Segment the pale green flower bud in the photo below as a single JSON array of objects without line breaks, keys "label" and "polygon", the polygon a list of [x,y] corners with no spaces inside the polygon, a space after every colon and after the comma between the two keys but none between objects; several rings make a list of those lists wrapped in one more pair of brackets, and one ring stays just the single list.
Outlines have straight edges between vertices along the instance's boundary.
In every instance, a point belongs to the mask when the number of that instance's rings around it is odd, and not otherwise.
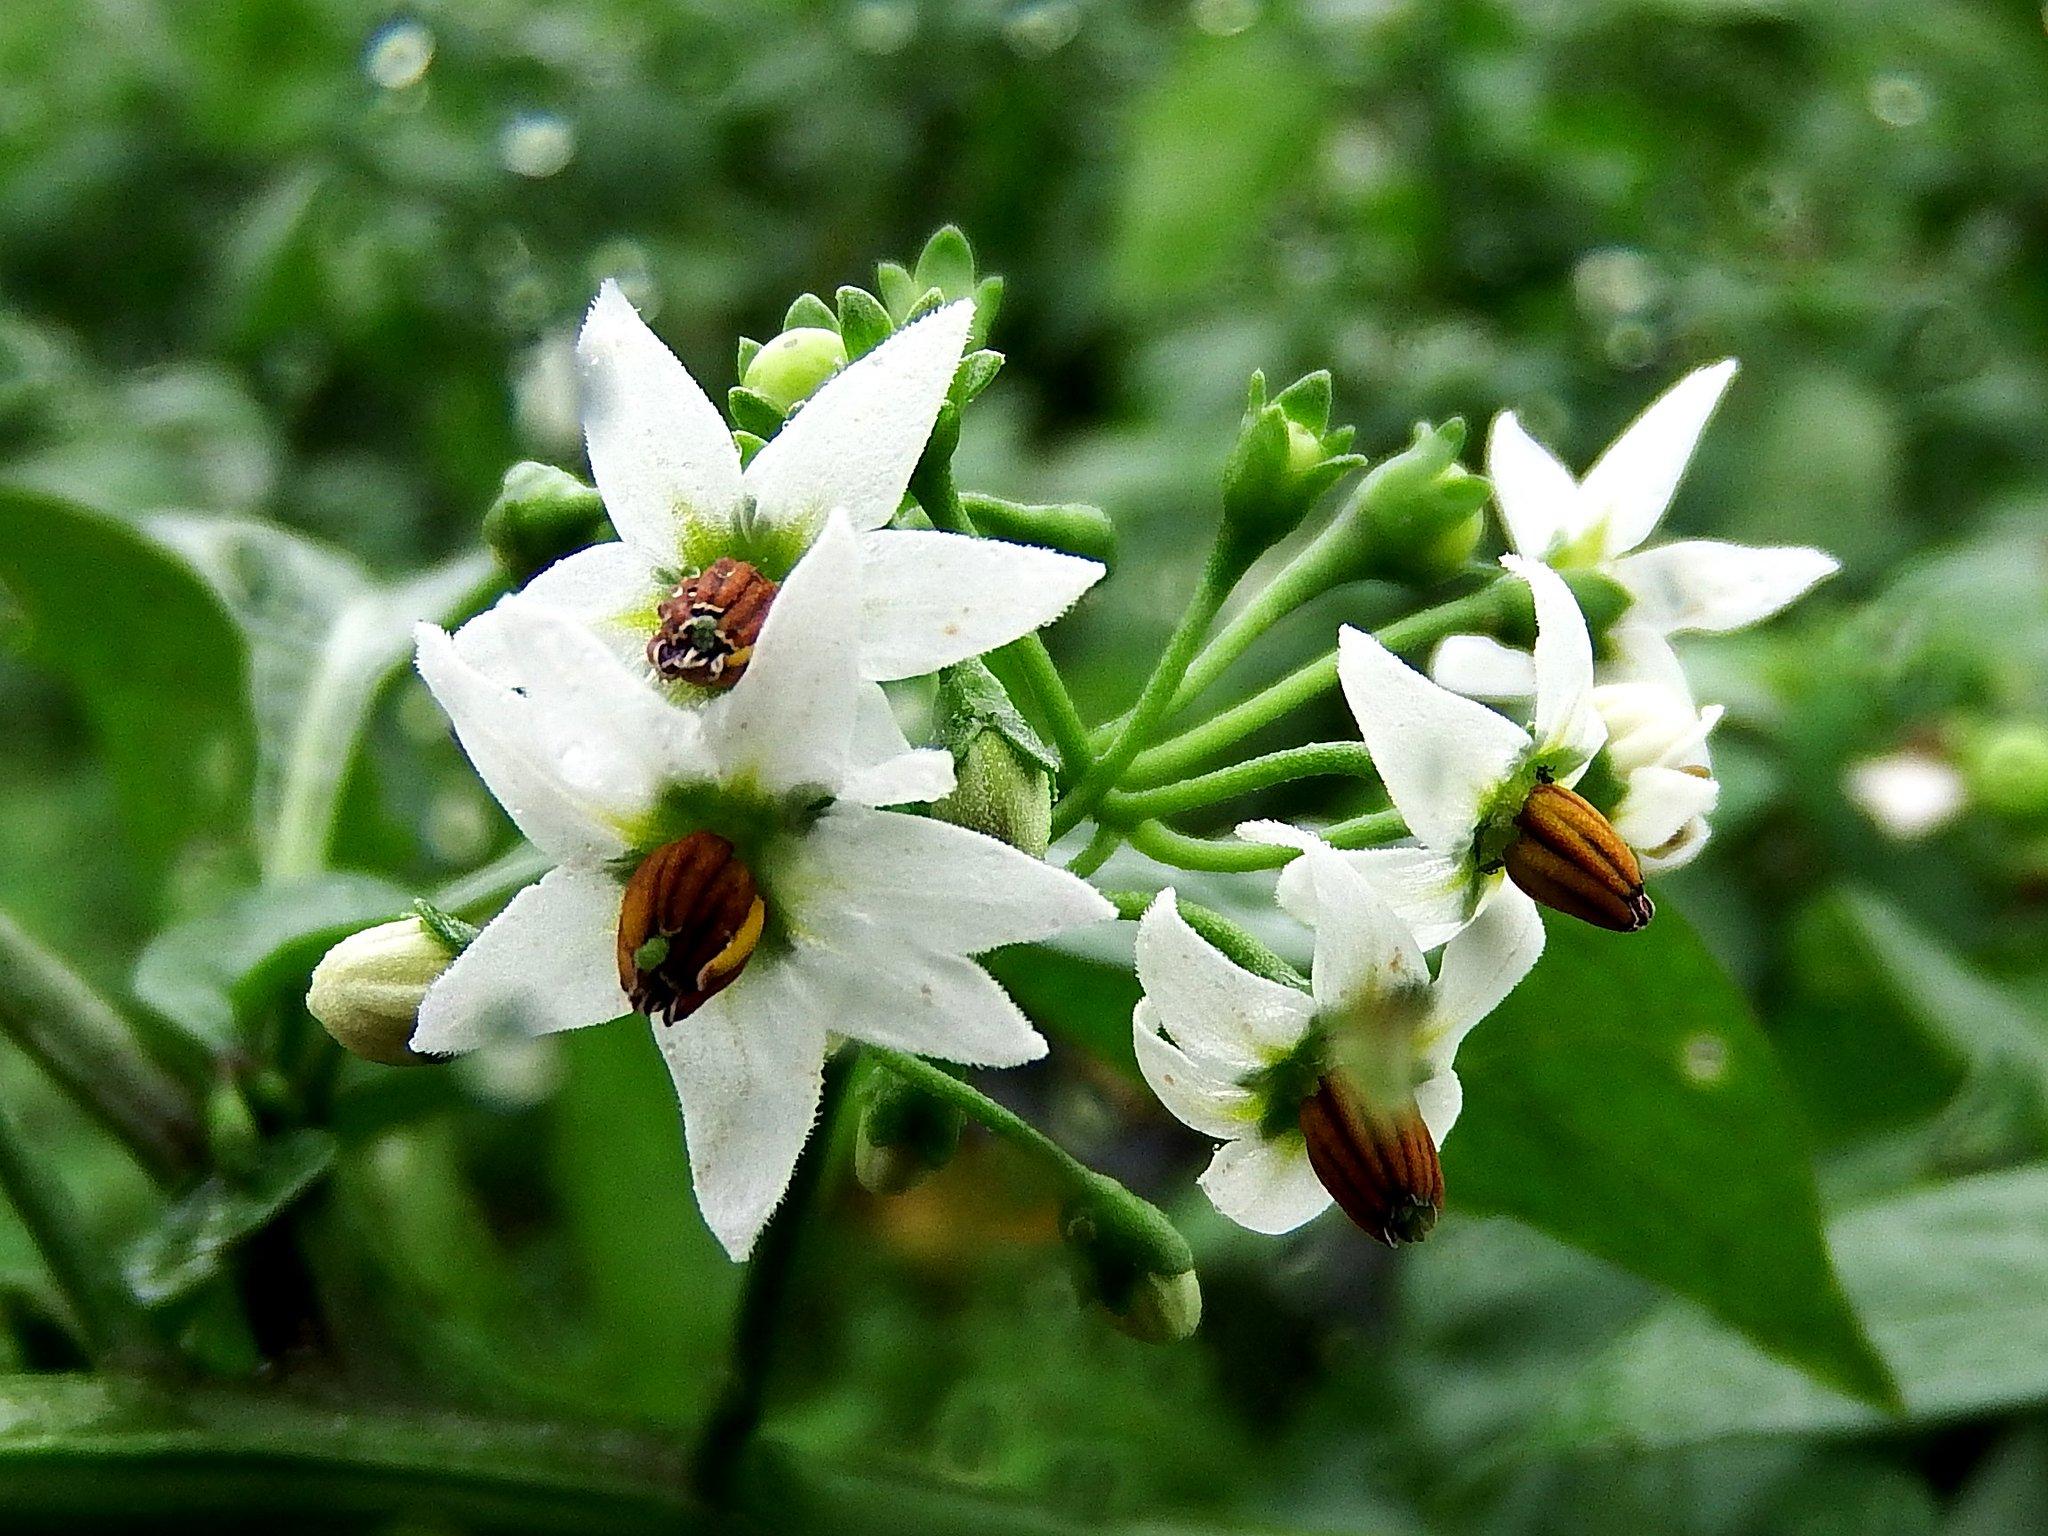
[{"label": "pale green flower bud", "polygon": [[973,737],[956,764],[956,790],[932,805],[933,814],[943,820],[995,837],[1035,857],[1043,857],[1049,845],[1051,828],[1051,777],[1041,762],[1012,743],[999,731],[990,728]]},{"label": "pale green flower bud", "polygon": [[1202,1295],[1196,1271],[1189,1269],[1173,1274],[1146,1273],[1131,1287],[1124,1311],[1110,1314],[1118,1329],[1145,1343],[1168,1344],[1179,1342],[1194,1334],[1202,1315]]},{"label": "pale green flower bud", "polygon": [[598,491],[553,465],[523,460],[506,471],[497,497],[485,514],[482,526],[483,538],[512,576],[521,580],[565,555],[598,540],[604,531],[605,512]]},{"label": "pale green flower bud", "polygon": [[847,362],[847,349],[838,332],[821,327],[801,327],[784,331],[763,345],[750,361],[741,380],[742,387],[766,399],[785,414],[806,399]]},{"label": "pale green flower bud", "polygon": [[363,1059],[388,1065],[405,1065],[430,1059],[413,1053],[408,1046],[426,990],[447,970],[458,950],[415,914],[360,931],[332,947],[314,970],[305,1004],[338,1044]]},{"label": "pale green flower bud", "polygon": [[1352,429],[1327,430],[1331,399],[1329,374],[1321,372],[1305,376],[1268,401],[1263,373],[1252,376],[1244,420],[1222,477],[1225,533],[1234,559],[1243,566],[1293,531],[1323,492],[1364,460],[1348,452]]}]

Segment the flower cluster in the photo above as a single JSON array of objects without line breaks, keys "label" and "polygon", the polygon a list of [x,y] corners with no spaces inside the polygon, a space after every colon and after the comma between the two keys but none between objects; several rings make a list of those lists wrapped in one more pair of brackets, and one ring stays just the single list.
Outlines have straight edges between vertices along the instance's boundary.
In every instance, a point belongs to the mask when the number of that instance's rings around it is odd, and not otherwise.
[{"label": "flower cluster", "polygon": [[[960,416],[1002,361],[979,346],[1001,281],[975,278],[964,240],[944,231],[914,273],[884,266],[881,293],[799,300],[781,337],[744,348],[729,422],[613,284],[599,292],[577,342],[593,493],[561,472],[526,466],[492,513],[500,547],[525,555],[586,536],[598,505],[619,537],[568,552],[456,633],[420,627],[417,665],[480,776],[551,869],[477,932],[432,909],[335,949],[308,1002],[351,1050],[394,1065],[640,1014],[675,1079],[699,1207],[730,1254],[746,1257],[784,1193],[819,1112],[828,1056],[849,1040],[870,1054],[856,1171],[872,1188],[898,1190],[947,1158],[966,1115],[1043,1155],[1065,1183],[1061,1224],[1091,1295],[1140,1337],[1184,1335],[1200,1313],[1190,1250],[1165,1217],[927,1059],[1002,1068],[1043,1055],[1046,1042],[974,957],[1114,916],[1137,917],[1134,1046],[1141,1073],[1170,1112],[1220,1144],[1199,1183],[1222,1213],[1260,1232],[1288,1231],[1333,1204],[1389,1246],[1426,1236],[1445,1198],[1438,1149],[1461,1110],[1457,1046],[1530,972],[1545,944],[1540,905],[1624,935],[1653,920],[1646,879],[1696,856],[1718,795],[1706,743],[1722,711],[1697,705],[1670,636],[1749,624],[1779,609],[1835,568],[1820,552],[1683,541],[1647,547],[1735,364],[1700,369],[1664,395],[1578,481],[1507,413],[1490,430],[1486,463],[1509,549],[1496,564],[1473,561],[1487,486],[1457,465],[1463,425],[1425,426],[1202,648],[1230,593],[1361,459],[1330,420],[1330,377],[1315,373],[1271,395],[1259,376],[1222,482],[1222,521],[1201,587],[1128,712],[1090,731],[1034,632],[1064,614],[1104,571],[1060,544],[1102,548],[1102,514],[961,496],[951,477]],[[1159,733],[1280,615],[1358,575],[1464,591],[1376,635],[1344,624],[1327,659],[1167,741]],[[1166,865],[1217,871],[1279,865],[1278,905],[1314,935],[1307,976],[1174,887],[1107,900],[1086,880],[1122,842]],[[1243,822],[1230,843],[1187,837],[1165,818],[1314,773],[1359,775],[1385,806],[1317,831],[1281,819]],[[1360,735],[1190,772],[1308,695],[1338,686]],[[934,674],[927,746],[913,745],[884,686]],[[1403,658],[1436,640],[1429,672]]]},{"label": "flower cluster", "polygon": [[957,302],[911,324],[828,380],[747,463],[716,409],[613,285],[605,285],[579,338],[590,463],[619,540],[574,553],[453,635],[421,626],[418,666],[481,777],[553,870],[514,898],[423,994],[410,1050],[441,1055],[640,1013],[649,1018],[681,1103],[699,1206],[732,1256],[744,1258],[786,1187],[817,1112],[823,1066],[836,1036],[979,1066],[1011,1066],[1043,1054],[1045,1042],[970,955],[1103,919],[1112,908],[1084,882],[988,836],[890,807],[935,802],[955,789],[951,756],[908,746],[879,683],[933,671],[1009,641],[1059,616],[1102,572],[1092,560],[993,540],[890,527],[959,363],[974,306]]}]

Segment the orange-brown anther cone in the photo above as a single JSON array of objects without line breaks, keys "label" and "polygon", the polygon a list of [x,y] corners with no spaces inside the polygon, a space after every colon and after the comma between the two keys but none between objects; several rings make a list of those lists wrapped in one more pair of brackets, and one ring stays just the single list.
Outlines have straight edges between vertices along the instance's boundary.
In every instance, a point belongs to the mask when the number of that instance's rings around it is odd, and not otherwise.
[{"label": "orange-brown anther cone", "polygon": [[1509,879],[1536,901],[1603,928],[1621,932],[1638,931],[1650,921],[1655,909],[1645,892],[1637,858],[1598,809],[1568,787],[1547,781],[1536,784],[1516,819],[1518,834],[1503,857]]},{"label": "orange-brown anther cone", "polygon": [[1330,1075],[1300,1107],[1300,1120],[1311,1166],[1338,1206],[1367,1234],[1391,1247],[1424,1239],[1433,1226],[1444,1200],[1444,1184],[1436,1146],[1414,1103],[1391,1114],[1376,1111],[1337,1075]]},{"label": "orange-brown anther cone", "polygon": [[726,839],[702,830],[658,848],[641,862],[628,882],[622,903],[617,938],[617,960],[621,985],[637,1010],[662,1023],[674,1024],[739,977],[759,935],[764,909],[751,873]]}]

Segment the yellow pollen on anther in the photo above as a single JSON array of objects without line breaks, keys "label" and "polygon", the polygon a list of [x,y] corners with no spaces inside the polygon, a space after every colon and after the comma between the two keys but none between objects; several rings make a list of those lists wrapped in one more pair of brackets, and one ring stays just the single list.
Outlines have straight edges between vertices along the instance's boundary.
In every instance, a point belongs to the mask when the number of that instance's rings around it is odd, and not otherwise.
[{"label": "yellow pollen on anther", "polygon": [[699,970],[695,983],[700,990],[709,990],[715,981],[726,977],[744,966],[756,947],[763,930],[765,919],[765,904],[756,895],[742,924],[725,947]]}]

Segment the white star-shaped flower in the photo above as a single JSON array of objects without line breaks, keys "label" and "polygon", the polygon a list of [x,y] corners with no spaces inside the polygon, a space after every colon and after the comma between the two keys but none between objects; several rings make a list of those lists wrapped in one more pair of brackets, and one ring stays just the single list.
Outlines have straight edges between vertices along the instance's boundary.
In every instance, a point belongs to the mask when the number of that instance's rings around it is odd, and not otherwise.
[{"label": "white star-shaped flower", "polygon": [[[1504,881],[1502,857],[1516,834],[1514,822],[1539,781],[1576,785],[1606,740],[1607,730],[1594,703],[1592,648],[1585,621],[1568,587],[1553,570],[1533,560],[1509,554],[1501,563],[1531,587],[1537,622],[1533,721],[1527,730],[1493,709],[1440,686],[1395,656],[1370,635],[1347,625],[1340,630],[1338,671],[1343,691],[1386,790],[1412,833],[1415,844],[1346,854],[1399,909],[1426,950],[1442,943],[1496,898],[1522,905],[1529,899]],[[1299,860],[1282,873],[1283,894],[1302,900],[1306,873]]]},{"label": "white star-shaped flower", "polygon": [[[419,630],[419,667],[481,776],[523,831],[558,867],[514,898],[426,994],[412,1048],[433,1054],[465,1051],[505,1035],[534,1035],[597,1024],[646,1005],[680,1099],[698,1202],[710,1227],[734,1258],[744,1257],[782,1194],[813,1123],[830,1039],[840,1035],[967,1064],[1012,1065],[1040,1056],[1045,1044],[1001,988],[967,957],[1002,944],[1030,941],[1113,914],[1089,885],[990,838],[933,819],[874,808],[943,796],[954,782],[947,754],[918,750],[879,760],[860,751],[863,551],[844,514],[832,511],[783,586],[740,684],[693,710],[675,707],[578,622],[542,605],[511,606],[501,636],[519,688],[470,664],[440,629]],[[670,867],[708,847],[720,886]],[[701,889],[732,902],[729,922],[682,900]]]},{"label": "white star-shaped flower", "polygon": [[[1452,1062],[1463,1037],[1505,997],[1535,963],[1543,944],[1543,927],[1531,903],[1496,903],[1446,945],[1433,978],[1413,935],[1366,878],[1343,857],[1309,835],[1271,822],[1240,827],[1241,835],[1301,847],[1300,878],[1282,903],[1316,930],[1310,994],[1251,973],[1235,964],[1188,927],[1169,888],[1149,907],[1140,924],[1136,967],[1145,992],[1134,1013],[1134,1041],[1141,1070],[1163,1104],[1189,1127],[1222,1143],[1199,1183],[1222,1213],[1255,1232],[1288,1232],[1332,1203],[1301,1125],[1305,1101],[1324,1095],[1326,1080],[1339,1075],[1367,1102],[1380,1101],[1390,1120],[1417,1111],[1430,1139],[1429,1163],[1458,1116],[1463,1093]],[[1391,1241],[1378,1210],[1361,1213],[1357,1178],[1335,1174],[1351,1214],[1378,1237]]]},{"label": "white star-shaped flower", "polygon": [[[724,419],[674,354],[655,336],[614,283],[605,283],[576,342],[588,454],[598,489],[620,539],[572,554],[537,576],[520,595],[578,616],[638,667],[663,620],[657,610],[685,578],[725,559],[748,562],[772,582],[787,576],[835,509],[844,513],[860,540],[864,576],[862,605],[853,618],[861,678],[876,682],[918,676],[1000,646],[1056,619],[1104,572],[1099,563],[1055,551],[937,531],[889,529],[948,391],[974,314],[971,301],[950,304],[902,330],[828,380],[745,466]],[[505,677],[503,623],[488,613],[464,627],[458,646],[470,662]]]},{"label": "white star-shaped flower", "polygon": [[1719,786],[1712,773],[1707,738],[1724,713],[1721,706],[1696,707],[1684,672],[1667,642],[1648,627],[1624,622],[1609,634],[1610,657],[1597,667],[1592,699],[1607,731],[1604,762],[1625,787],[1608,815],[1616,831],[1635,851],[1644,872],[1666,872],[1691,862],[1710,835],[1706,817],[1718,800]]},{"label": "white star-shaped flower", "polygon": [[1593,568],[1610,575],[1635,599],[1629,618],[1664,634],[1685,630],[1727,631],[1754,623],[1778,611],[1839,567],[1820,550],[1800,547],[1757,548],[1707,540],[1689,540],[1640,549],[1662,520],[1701,434],[1738,367],[1732,359],[1696,370],[1663,394],[1605,450],[1581,481],[1523,429],[1512,411],[1497,416],[1488,435],[1487,470],[1514,551],[1560,569]]}]

